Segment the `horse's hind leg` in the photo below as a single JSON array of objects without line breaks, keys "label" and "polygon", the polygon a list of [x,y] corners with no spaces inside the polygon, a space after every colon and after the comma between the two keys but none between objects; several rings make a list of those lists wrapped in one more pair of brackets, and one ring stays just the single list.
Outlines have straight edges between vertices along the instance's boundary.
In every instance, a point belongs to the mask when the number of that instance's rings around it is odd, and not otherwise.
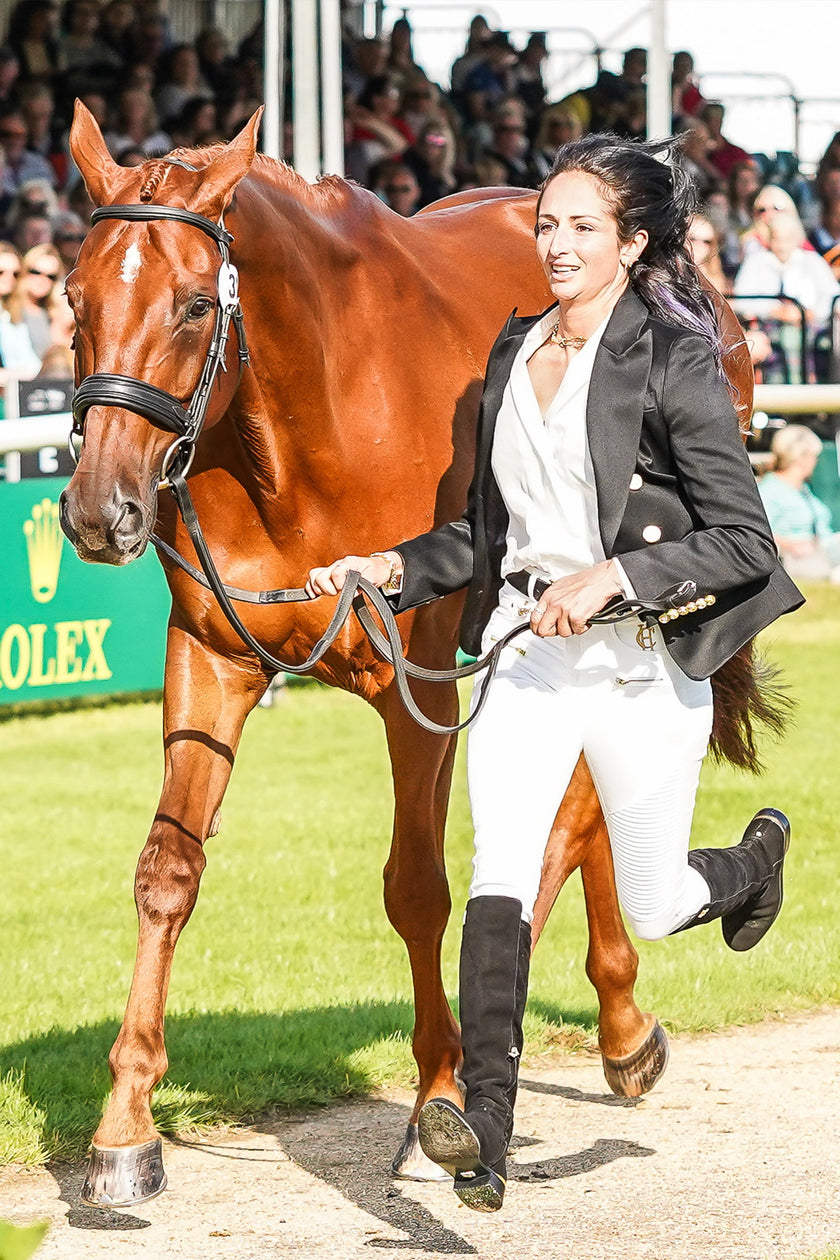
[{"label": "horse's hind leg", "polygon": [[587,974],[597,992],[599,1003],[599,1042],[606,1079],[615,1093],[634,1097],[650,1090],[665,1070],[667,1062],[667,1039],[655,1016],[640,1011],[633,996],[638,967],[638,955],[628,937],[620,911],[608,835],[595,790],[585,760],[581,757],[552,829],[534,915],[533,936],[535,944],[560,889],[574,869],[581,867],[589,931],[589,946],[586,963]]},{"label": "horse's hind leg", "polygon": [[151,1093],[169,1066],[164,1043],[164,1013],[175,944],[194,907],[205,862],[203,847],[227,786],[244,719],[260,695],[265,680],[207,652],[178,628],[169,628],[164,705],[165,778],[158,810],[136,870],[135,891],[139,930],[135,968],[124,1020],[109,1059],[114,1088],[94,1138],[90,1166],[81,1197],[97,1206],[128,1206],[154,1196],[166,1186],[160,1139],[151,1116]]},{"label": "horse's hind leg", "polygon": [[619,906],[609,839],[605,823],[601,819],[581,867],[589,931],[589,948],[586,964],[587,974],[597,991],[599,1002],[599,1043],[606,1080],[614,1093],[625,1096],[638,1096],[649,1091],[664,1073],[668,1060],[668,1044],[666,1034],[654,1015],[640,1011],[635,1001],[633,991],[638,969],[638,954],[628,938]]},{"label": "horse's hind leg", "polygon": [[[441,944],[451,907],[443,857],[443,837],[456,739],[432,735],[417,726],[405,711],[391,687],[382,702],[394,778],[395,812],[391,851],[384,872],[386,913],[407,947],[413,980],[415,1013],[413,1049],[420,1077],[416,1103],[404,1140],[391,1167],[396,1176],[421,1180],[441,1179],[445,1174],[422,1153],[417,1136],[417,1114],[427,1097],[444,1095],[461,1102],[454,1074],[461,1057],[460,1035],[444,992],[441,974]],[[440,723],[451,724],[457,719],[458,703],[454,686],[415,688],[417,699],[426,713]]]}]

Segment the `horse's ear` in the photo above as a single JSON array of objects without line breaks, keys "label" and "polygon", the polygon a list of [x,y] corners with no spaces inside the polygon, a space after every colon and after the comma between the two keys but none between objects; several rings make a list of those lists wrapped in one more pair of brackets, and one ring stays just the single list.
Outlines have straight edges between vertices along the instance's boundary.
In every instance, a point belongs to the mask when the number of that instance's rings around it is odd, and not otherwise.
[{"label": "horse's ear", "polygon": [[261,105],[240,132],[227,144],[222,152],[203,171],[191,208],[211,218],[216,218],[226,210],[230,203],[235,188],[251,168],[256,154],[258,131],[263,109]]},{"label": "horse's ear", "polygon": [[75,102],[74,116],[69,136],[69,146],[71,154],[82,175],[89,194],[95,205],[102,205],[108,202],[119,176],[125,174],[109,153],[96,120],[80,99]]}]

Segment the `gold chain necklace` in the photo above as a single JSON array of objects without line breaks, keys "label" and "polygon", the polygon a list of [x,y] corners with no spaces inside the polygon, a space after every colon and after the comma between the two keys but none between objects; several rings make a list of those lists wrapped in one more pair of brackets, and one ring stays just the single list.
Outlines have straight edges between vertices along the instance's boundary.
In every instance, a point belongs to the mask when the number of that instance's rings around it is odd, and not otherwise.
[{"label": "gold chain necklace", "polygon": [[548,339],[550,343],[559,347],[572,347],[576,349],[581,349],[588,339],[580,336],[566,337],[558,337],[559,327],[559,320],[551,329]]}]

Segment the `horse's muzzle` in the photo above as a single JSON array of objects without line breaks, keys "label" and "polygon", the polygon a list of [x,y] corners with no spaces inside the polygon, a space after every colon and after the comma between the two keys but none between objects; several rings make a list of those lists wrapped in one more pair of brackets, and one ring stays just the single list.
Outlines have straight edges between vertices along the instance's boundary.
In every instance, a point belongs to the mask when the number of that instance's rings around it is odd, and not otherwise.
[{"label": "horse's muzzle", "polygon": [[115,487],[108,500],[96,504],[93,510],[85,506],[72,481],[60,495],[60,521],[62,529],[82,560],[88,562],[124,565],[139,557],[148,545],[152,524],[152,512],[140,502],[126,495]]}]

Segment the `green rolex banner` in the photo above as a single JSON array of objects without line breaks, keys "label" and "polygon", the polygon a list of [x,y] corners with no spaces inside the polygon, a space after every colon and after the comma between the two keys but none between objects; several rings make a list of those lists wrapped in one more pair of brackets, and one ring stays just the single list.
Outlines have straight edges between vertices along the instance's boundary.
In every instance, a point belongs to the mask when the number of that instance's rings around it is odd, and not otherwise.
[{"label": "green rolex banner", "polygon": [[159,689],[162,685],[166,626],[170,601],[163,573],[152,549],[131,565],[118,568],[81,562],[60,529],[57,500],[66,483],[65,478],[40,478],[0,487],[0,704],[15,704],[91,694],[107,695]]}]

